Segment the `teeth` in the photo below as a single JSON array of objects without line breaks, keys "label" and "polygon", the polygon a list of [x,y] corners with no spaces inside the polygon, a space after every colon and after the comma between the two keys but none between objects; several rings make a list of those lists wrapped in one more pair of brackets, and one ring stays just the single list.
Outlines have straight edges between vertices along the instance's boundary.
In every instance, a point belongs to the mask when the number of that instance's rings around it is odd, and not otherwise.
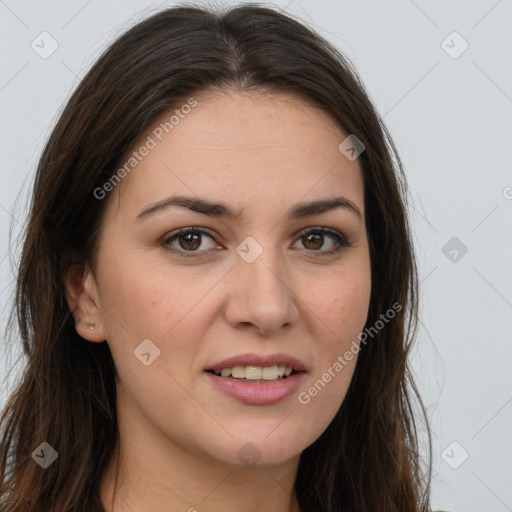
[{"label": "teeth", "polygon": [[262,370],[262,379],[267,380],[274,380],[278,378],[279,376],[279,372],[278,367],[274,365],[275,366],[269,367],[264,367]]},{"label": "teeth", "polygon": [[223,369],[221,372],[221,376],[224,377],[229,377],[231,374],[231,368],[226,368],[228,369]]},{"label": "teeth", "polygon": [[235,378],[246,378],[245,368],[242,366],[236,366],[232,368],[232,377]]},{"label": "teeth", "polygon": [[246,366],[245,369],[242,367],[240,367],[243,372],[246,372],[242,375],[246,378],[252,380],[258,380],[262,379],[262,373],[264,373],[265,367],[263,370],[261,367],[253,366]]},{"label": "teeth", "polygon": [[237,379],[260,380],[266,380],[270,381],[289,376],[293,371],[291,367],[287,367],[283,365],[267,367],[262,367],[250,365],[248,366],[236,366],[232,368],[225,368],[220,371],[213,371],[216,375],[224,377],[232,377]]}]

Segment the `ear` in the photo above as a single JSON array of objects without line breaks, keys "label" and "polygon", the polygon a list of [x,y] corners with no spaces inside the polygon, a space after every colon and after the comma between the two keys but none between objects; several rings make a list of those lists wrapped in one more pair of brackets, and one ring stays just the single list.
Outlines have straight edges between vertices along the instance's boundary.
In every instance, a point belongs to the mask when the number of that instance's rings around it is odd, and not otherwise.
[{"label": "ear", "polygon": [[77,333],[82,337],[91,342],[101,342],[106,339],[105,330],[102,320],[102,315],[101,308],[97,306],[99,303],[97,287],[91,271],[73,263],[68,269],[64,278],[64,284],[66,297],[68,305],[75,319],[75,325]]}]

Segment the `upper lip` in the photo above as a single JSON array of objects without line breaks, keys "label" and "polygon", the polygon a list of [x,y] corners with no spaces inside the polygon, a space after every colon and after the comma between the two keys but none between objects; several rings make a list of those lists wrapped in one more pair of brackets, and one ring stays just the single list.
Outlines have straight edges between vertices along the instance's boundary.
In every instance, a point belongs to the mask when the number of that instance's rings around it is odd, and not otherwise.
[{"label": "upper lip", "polygon": [[216,363],[205,369],[207,371],[212,370],[217,372],[227,368],[232,368],[236,366],[251,366],[268,367],[276,365],[278,366],[283,365],[291,368],[296,371],[305,371],[306,369],[304,364],[298,359],[289,355],[280,353],[276,354],[264,355],[252,353],[247,353],[245,354],[237,355]]}]

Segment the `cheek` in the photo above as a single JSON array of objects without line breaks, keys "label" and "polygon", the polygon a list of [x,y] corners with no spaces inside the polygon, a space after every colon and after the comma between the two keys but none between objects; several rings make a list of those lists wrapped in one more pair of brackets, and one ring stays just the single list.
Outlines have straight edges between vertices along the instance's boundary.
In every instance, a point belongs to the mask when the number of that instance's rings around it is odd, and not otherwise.
[{"label": "cheek", "polygon": [[366,322],[369,307],[371,290],[371,277],[367,266],[361,266],[360,268],[344,271],[330,278],[327,285],[319,287],[310,295],[309,306],[312,312],[323,322],[325,331],[331,335],[326,337],[331,343],[337,345],[349,342],[361,332]]},{"label": "cheek", "polygon": [[369,276],[362,273],[349,276],[339,284],[328,289],[323,288],[323,293],[315,298],[312,308],[318,318],[317,323],[317,333],[323,333],[315,337],[316,347],[316,360],[315,371],[310,376],[298,397],[299,407],[304,409],[310,417],[316,418],[315,422],[310,424],[310,436],[317,438],[332,420],[342,404],[353,376],[360,346],[358,336],[363,329],[366,322],[369,304],[371,284]]},{"label": "cheek", "polygon": [[300,403],[305,405],[319,417],[323,418],[324,425],[330,422],[341,405],[351,381],[357,360],[360,346],[358,336],[364,328],[367,319],[371,289],[371,278],[368,265],[364,265],[364,258],[359,265],[355,265],[350,268],[346,267],[333,279],[329,281],[329,285],[319,288],[312,298],[311,309],[315,314],[316,322],[316,359],[315,372],[309,378],[303,395],[299,399]]},{"label": "cheek", "polygon": [[348,338],[352,339],[360,333],[364,327],[368,314],[370,295],[370,286],[365,283],[355,283],[349,284],[347,282],[345,287],[339,291],[328,312],[330,320],[336,333],[341,333],[343,342],[346,342]]},{"label": "cheek", "polygon": [[[200,279],[188,272],[169,271],[156,265],[149,269],[139,260],[105,258],[103,262],[103,283],[101,305],[103,309],[103,320],[106,325],[107,339],[120,373],[125,372],[140,364],[134,356],[134,350],[146,339],[151,340],[161,352],[154,365],[165,367],[169,364],[180,372],[190,367],[190,361],[198,350],[201,334],[211,323],[208,291],[214,286],[219,276],[204,276]],[[172,362],[169,356],[172,352]]]},{"label": "cheek", "polygon": [[368,310],[368,296],[359,289],[351,288],[346,288],[334,295],[329,305],[320,317],[329,328],[328,332],[323,328],[323,332],[327,332],[326,336],[317,336],[317,359],[318,363],[314,378],[327,382],[328,391],[323,393],[324,399],[338,402],[348,387],[355,367],[359,350],[359,341],[358,336],[363,329],[366,322]]}]

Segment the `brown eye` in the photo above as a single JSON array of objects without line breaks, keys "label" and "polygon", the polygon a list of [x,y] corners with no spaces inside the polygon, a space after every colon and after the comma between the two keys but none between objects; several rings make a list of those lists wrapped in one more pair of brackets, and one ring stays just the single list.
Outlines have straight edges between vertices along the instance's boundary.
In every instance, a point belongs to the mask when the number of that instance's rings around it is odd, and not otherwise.
[{"label": "brown eye", "polygon": [[[191,256],[195,254],[185,254],[188,253],[202,253],[216,246],[215,242],[212,236],[203,230],[188,228],[179,230],[164,240],[163,245],[168,246],[169,250],[180,253],[186,256]],[[212,242],[210,246],[202,249],[203,250],[198,250],[204,243],[203,237],[209,238]],[[178,246],[174,244],[177,242]]]},{"label": "brown eye", "polygon": [[[168,250],[183,256],[200,256],[207,252],[211,249],[218,248],[212,235],[201,229],[189,227],[180,229],[172,233],[164,239],[163,244]],[[314,228],[302,234],[299,239],[306,250],[315,256],[327,256],[341,252],[342,248],[352,246],[345,236],[338,232],[327,228],[320,227]],[[205,237],[211,241],[211,245],[200,249],[205,241]],[[331,239],[331,243],[325,249],[326,240]]]},{"label": "brown eye", "polygon": [[187,234],[179,236],[177,239],[181,248],[189,250],[193,250],[197,249],[200,245],[201,239],[201,235],[194,233],[187,233]]},{"label": "brown eye", "polygon": [[322,235],[315,233],[310,233],[308,234],[303,236],[302,238],[303,242],[306,247],[306,248],[314,250],[321,249],[321,248],[323,244],[323,235]]},{"label": "brown eye", "polygon": [[[334,254],[340,252],[343,248],[351,246],[351,244],[345,236],[333,230],[326,228],[314,228],[303,234],[299,239],[307,250],[311,252],[317,252],[316,256],[320,256]],[[331,243],[331,246],[326,249],[321,250],[324,246],[326,237],[334,240],[334,244]]]}]

